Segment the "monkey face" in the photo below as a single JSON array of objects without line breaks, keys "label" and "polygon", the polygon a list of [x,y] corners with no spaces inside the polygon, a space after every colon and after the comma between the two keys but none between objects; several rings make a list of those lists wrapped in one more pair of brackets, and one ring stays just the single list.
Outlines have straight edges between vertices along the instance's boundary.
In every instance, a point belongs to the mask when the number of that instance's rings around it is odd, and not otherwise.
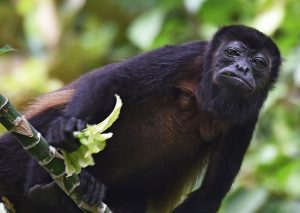
[{"label": "monkey face", "polygon": [[240,123],[256,115],[267,97],[268,93],[278,78],[281,61],[280,52],[275,43],[268,37],[256,30],[242,26],[232,26],[223,28],[218,31],[210,42],[203,64],[203,74],[197,92],[197,102],[202,104],[201,107],[224,120],[229,120],[235,122]]},{"label": "monkey face", "polygon": [[239,94],[240,96],[247,97],[255,93],[256,90],[260,87],[264,87],[266,81],[267,83],[269,68],[270,70],[270,62],[269,58],[266,53],[248,48],[246,45],[239,41],[231,41],[224,44],[218,51],[216,59],[216,70],[214,74],[214,82],[218,85],[223,89],[228,90],[232,94],[233,89],[235,92],[235,94]]}]

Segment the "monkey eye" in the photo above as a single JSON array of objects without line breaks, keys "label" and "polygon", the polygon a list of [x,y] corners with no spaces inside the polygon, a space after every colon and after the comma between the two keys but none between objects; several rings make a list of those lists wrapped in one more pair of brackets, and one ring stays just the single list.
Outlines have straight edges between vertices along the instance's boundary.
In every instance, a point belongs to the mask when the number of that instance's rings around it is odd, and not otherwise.
[{"label": "monkey eye", "polygon": [[232,48],[229,48],[225,50],[225,54],[230,57],[239,56],[240,56],[240,54],[237,50]]},{"label": "monkey eye", "polygon": [[263,68],[267,66],[267,63],[266,62],[263,58],[257,57],[253,58],[250,60],[251,63],[258,67]]}]

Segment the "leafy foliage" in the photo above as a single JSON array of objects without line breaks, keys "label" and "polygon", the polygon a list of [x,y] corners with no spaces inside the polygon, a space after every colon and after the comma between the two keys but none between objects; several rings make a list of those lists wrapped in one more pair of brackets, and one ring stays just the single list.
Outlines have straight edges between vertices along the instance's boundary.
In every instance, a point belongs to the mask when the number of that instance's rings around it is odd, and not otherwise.
[{"label": "leafy foliage", "polygon": [[106,140],[112,137],[114,133],[102,133],[106,130],[114,123],[119,116],[122,104],[120,97],[116,94],[116,103],[114,108],[110,115],[103,121],[96,125],[88,125],[86,129],[78,132],[74,132],[74,137],[78,138],[81,144],[79,148],[75,151],[70,153],[63,151],[64,159],[65,159],[66,171],[67,175],[70,176],[74,174],[80,174],[81,168],[85,168],[85,167],[94,165],[94,161],[92,155],[98,153],[104,149],[106,145]]},{"label": "leafy foliage", "polygon": [[7,45],[3,46],[5,47],[0,48],[0,56],[6,53],[10,52],[15,51],[11,46]]}]

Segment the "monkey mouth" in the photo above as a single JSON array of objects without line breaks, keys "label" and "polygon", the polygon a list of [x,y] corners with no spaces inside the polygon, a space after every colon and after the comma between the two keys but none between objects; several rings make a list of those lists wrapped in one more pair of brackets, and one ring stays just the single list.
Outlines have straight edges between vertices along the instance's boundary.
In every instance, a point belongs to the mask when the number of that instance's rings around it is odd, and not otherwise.
[{"label": "monkey mouth", "polygon": [[219,74],[219,79],[226,84],[232,86],[236,88],[240,88],[243,90],[248,91],[252,91],[252,93],[255,89],[255,83],[250,81],[244,77],[235,73],[236,72],[228,71],[224,71],[220,73]]}]

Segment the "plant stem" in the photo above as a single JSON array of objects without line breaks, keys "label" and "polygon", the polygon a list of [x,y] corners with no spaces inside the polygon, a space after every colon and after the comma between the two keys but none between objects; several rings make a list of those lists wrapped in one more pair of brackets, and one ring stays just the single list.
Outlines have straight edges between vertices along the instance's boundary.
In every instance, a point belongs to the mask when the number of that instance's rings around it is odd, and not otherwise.
[{"label": "plant stem", "polygon": [[35,158],[40,165],[47,171],[58,185],[67,195],[71,197],[78,206],[83,212],[92,213],[113,213],[103,202],[100,206],[90,206],[85,203],[82,199],[82,195],[78,192],[78,188],[80,184],[80,180],[78,175],[74,174],[68,177],[65,172],[65,166],[63,157],[54,147],[50,146],[42,135],[27,121],[25,117],[20,114],[9,101],[8,99],[0,94],[0,121],[7,130],[11,131],[11,133],[23,147],[26,152]]}]

